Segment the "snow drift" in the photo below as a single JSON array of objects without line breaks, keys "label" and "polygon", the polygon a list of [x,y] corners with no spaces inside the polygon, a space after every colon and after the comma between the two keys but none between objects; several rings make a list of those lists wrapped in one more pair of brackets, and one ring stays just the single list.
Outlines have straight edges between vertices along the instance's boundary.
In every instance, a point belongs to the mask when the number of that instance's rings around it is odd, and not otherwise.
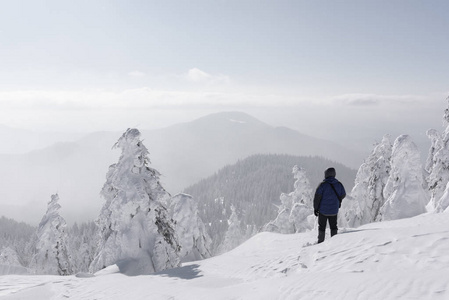
[{"label": "snow drift", "polygon": [[130,277],[117,273],[119,268],[113,266],[97,273],[95,277],[82,276],[1,276],[0,281],[2,299],[109,299],[258,299],[390,299],[447,299],[449,295],[449,282],[447,278],[449,267],[449,215],[445,213],[420,215],[412,218],[367,224],[356,229],[348,229],[318,245],[311,244],[316,240],[316,231],[294,234],[261,233],[228,253],[198,262],[191,262],[181,267],[144,276]]}]

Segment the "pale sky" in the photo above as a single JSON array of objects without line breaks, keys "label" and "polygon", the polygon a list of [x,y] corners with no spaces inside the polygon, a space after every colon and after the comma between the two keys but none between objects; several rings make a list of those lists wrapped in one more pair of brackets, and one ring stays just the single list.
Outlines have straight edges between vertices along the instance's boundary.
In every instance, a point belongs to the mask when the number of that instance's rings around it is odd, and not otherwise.
[{"label": "pale sky", "polygon": [[164,127],[175,123],[189,121],[212,112],[234,110],[247,112],[272,125],[292,127],[306,134],[350,144],[369,145],[385,133],[396,135],[407,132],[423,142],[427,128],[441,129],[441,120],[449,90],[449,1],[315,1],[247,1],[243,0],[197,1],[78,1],[34,1],[0,1],[0,124],[14,127],[39,130],[70,131],[124,130],[132,125],[144,129]]}]

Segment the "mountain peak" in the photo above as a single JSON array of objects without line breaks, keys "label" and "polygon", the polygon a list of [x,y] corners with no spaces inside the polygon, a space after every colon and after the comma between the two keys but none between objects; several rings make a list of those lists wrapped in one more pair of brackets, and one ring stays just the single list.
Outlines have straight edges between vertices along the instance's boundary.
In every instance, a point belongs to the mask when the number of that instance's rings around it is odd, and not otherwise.
[{"label": "mountain peak", "polygon": [[235,127],[239,125],[243,125],[247,128],[267,128],[271,126],[246,113],[237,111],[230,111],[226,112],[222,112],[210,114],[195,120],[191,122],[192,125],[197,126],[205,126],[209,128],[226,127]]}]

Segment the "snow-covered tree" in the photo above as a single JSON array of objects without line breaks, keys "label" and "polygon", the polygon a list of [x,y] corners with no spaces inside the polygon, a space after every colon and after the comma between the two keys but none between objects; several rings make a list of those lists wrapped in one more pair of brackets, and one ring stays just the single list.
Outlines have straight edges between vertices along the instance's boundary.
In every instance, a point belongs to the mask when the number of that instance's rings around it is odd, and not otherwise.
[{"label": "snow-covered tree", "polygon": [[357,227],[364,224],[374,222],[378,216],[380,208],[383,206],[386,200],[383,195],[383,191],[389,177],[391,167],[390,162],[392,151],[392,147],[389,135],[385,135],[380,143],[375,146],[373,151],[360,167],[357,173],[355,181],[355,185],[351,192],[351,196],[345,202],[343,206],[343,210],[348,226],[353,227]]},{"label": "snow-covered tree", "polygon": [[429,153],[426,164],[426,170],[428,173],[427,182],[430,193],[430,200],[427,206],[427,211],[432,211],[441,212],[444,208],[444,204],[438,204],[446,188],[446,186],[449,181],[449,104],[443,116],[443,124],[446,128],[441,136],[435,129],[431,129],[426,132],[431,142],[431,146],[429,150]]},{"label": "snow-covered tree", "polygon": [[392,153],[391,162],[391,169],[389,178],[384,189],[384,196],[386,200],[385,204],[381,207],[380,212],[377,219],[380,221],[407,218],[426,212],[425,206],[428,201],[428,197],[426,192],[423,187],[423,176],[419,150],[408,135],[401,135],[395,140]]},{"label": "snow-covered tree", "polygon": [[290,217],[293,204],[292,199],[288,194],[282,193],[280,197],[281,204],[278,208],[278,215],[275,220],[271,221],[263,227],[263,231],[274,232],[286,234],[294,233],[294,224],[291,222]]},{"label": "snow-covered tree", "polygon": [[293,203],[292,209],[290,215],[290,222],[292,222],[294,226],[294,233],[303,232],[309,230],[313,228],[314,219],[313,210],[313,191],[310,184],[309,180],[307,176],[306,170],[295,165],[292,171],[295,180],[294,186],[295,190],[288,195],[292,197]]},{"label": "snow-covered tree", "polygon": [[300,232],[304,232],[313,228],[315,218],[313,213],[313,209],[305,204],[301,203],[295,203],[292,208],[290,215],[290,222],[292,222],[294,226],[294,232],[298,233]]},{"label": "snow-covered tree", "polygon": [[47,211],[41,221],[37,230],[37,234],[38,240],[36,246],[35,252],[30,265],[38,273],[43,274],[66,275],[72,274],[72,266],[70,257],[67,246],[68,245],[67,226],[65,220],[60,216],[59,211],[61,207],[59,204],[59,196],[57,194],[51,196],[51,200],[48,204]]},{"label": "snow-covered tree", "polygon": [[426,162],[425,168],[426,172],[431,173],[433,169],[436,162],[435,160],[436,154],[439,150],[443,148],[443,142],[442,137],[438,131],[434,129],[429,129],[426,133],[426,134],[430,140],[431,144]]},{"label": "snow-covered tree", "polygon": [[363,223],[362,219],[363,215],[359,202],[366,201],[365,199],[368,199],[368,185],[370,173],[370,167],[365,161],[359,168],[355,179],[355,183],[354,187],[351,192],[342,204],[339,215],[344,215],[344,220],[347,226],[354,228],[359,226]]},{"label": "snow-covered tree", "polygon": [[4,248],[0,250],[0,275],[13,275],[26,274],[30,274],[29,269],[25,268],[20,262],[20,259],[18,253],[13,249],[9,247],[4,247]]},{"label": "snow-covered tree", "polygon": [[5,248],[9,248],[16,252],[19,259],[20,265],[25,266],[29,266],[30,262],[35,250],[37,241],[37,236],[36,234],[37,228],[29,225],[23,222],[18,222],[12,219],[9,219],[3,216],[0,219],[0,249]]},{"label": "snow-covered tree", "polygon": [[228,229],[226,233],[223,241],[218,250],[219,253],[224,253],[229,251],[240,245],[243,242],[244,232],[242,231],[240,219],[239,219],[236,208],[232,204],[231,209],[232,213],[228,221]]},{"label": "snow-covered tree", "polygon": [[99,231],[99,241],[96,256],[90,267],[90,271],[94,272],[107,266],[120,262],[125,265],[127,261],[133,264],[134,269],[126,271],[129,273],[138,274],[150,273],[178,266],[179,262],[179,245],[174,230],[174,224],[168,217],[167,209],[164,205],[170,196],[159,182],[159,171],[149,167],[148,151],[140,139],[140,132],[136,129],[128,129],[113,147],[121,149],[121,155],[117,163],[110,166],[106,182],[103,187],[101,194],[106,201],[97,220]]},{"label": "snow-covered tree", "polygon": [[17,266],[21,266],[19,257],[16,251],[12,249],[9,247],[4,247],[0,252],[0,264],[2,265]]},{"label": "snow-covered tree", "polygon": [[308,207],[313,207],[313,192],[309,180],[307,176],[306,170],[295,165],[293,168],[292,173],[296,180],[294,184],[294,191],[289,194],[292,198],[294,203],[298,203],[306,205]]},{"label": "snow-covered tree", "polygon": [[181,250],[179,254],[182,262],[184,262],[200,260],[211,257],[210,248],[211,250],[211,240],[208,234],[205,226],[199,215],[197,202],[189,195],[180,193],[171,198],[169,210],[170,215],[176,224],[176,232],[181,248]]},{"label": "snow-covered tree", "polygon": [[70,237],[69,244],[71,251],[73,266],[75,272],[89,272],[89,267],[94,258],[95,253],[96,249],[97,233],[97,228],[96,224],[92,221],[89,222],[83,223],[79,226],[75,223],[68,231]]},{"label": "snow-covered tree", "polygon": [[312,200],[312,189],[304,169],[295,165],[292,172],[296,180],[294,184],[294,191],[288,194],[282,193],[280,197],[281,204],[278,209],[279,213],[275,220],[270,222],[264,226],[264,231],[276,232],[286,234],[298,232],[303,232],[313,228],[313,217]]},{"label": "snow-covered tree", "polygon": [[246,225],[246,231],[245,235],[244,240],[245,241],[249,239],[259,233],[259,228],[255,225]]},{"label": "snow-covered tree", "polygon": [[443,212],[448,211],[449,207],[449,181],[444,192],[442,196],[436,205],[436,207],[435,211],[438,212]]}]

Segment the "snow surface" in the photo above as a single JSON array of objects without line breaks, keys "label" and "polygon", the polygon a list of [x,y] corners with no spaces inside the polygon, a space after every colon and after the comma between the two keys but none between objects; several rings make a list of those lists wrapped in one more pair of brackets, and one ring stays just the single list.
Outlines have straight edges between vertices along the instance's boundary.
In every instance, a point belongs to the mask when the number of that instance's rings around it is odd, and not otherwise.
[{"label": "snow surface", "polygon": [[188,263],[179,268],[159,272],[155,274],[131,277],[119,273],[120,268],[114,265],[97,272],[93,278],[84,273],[77,276],[19,275],[0,276],[0,299],[98,299],[258,299],[445,299],[449,299],[449,213],[429,213],[406,219],[373,223],[354,229],[344,229],[335,237],[326,239],[324,243],[315,245],[316,231],[294,234],[260,233],[230,252],[206,260]]}]

